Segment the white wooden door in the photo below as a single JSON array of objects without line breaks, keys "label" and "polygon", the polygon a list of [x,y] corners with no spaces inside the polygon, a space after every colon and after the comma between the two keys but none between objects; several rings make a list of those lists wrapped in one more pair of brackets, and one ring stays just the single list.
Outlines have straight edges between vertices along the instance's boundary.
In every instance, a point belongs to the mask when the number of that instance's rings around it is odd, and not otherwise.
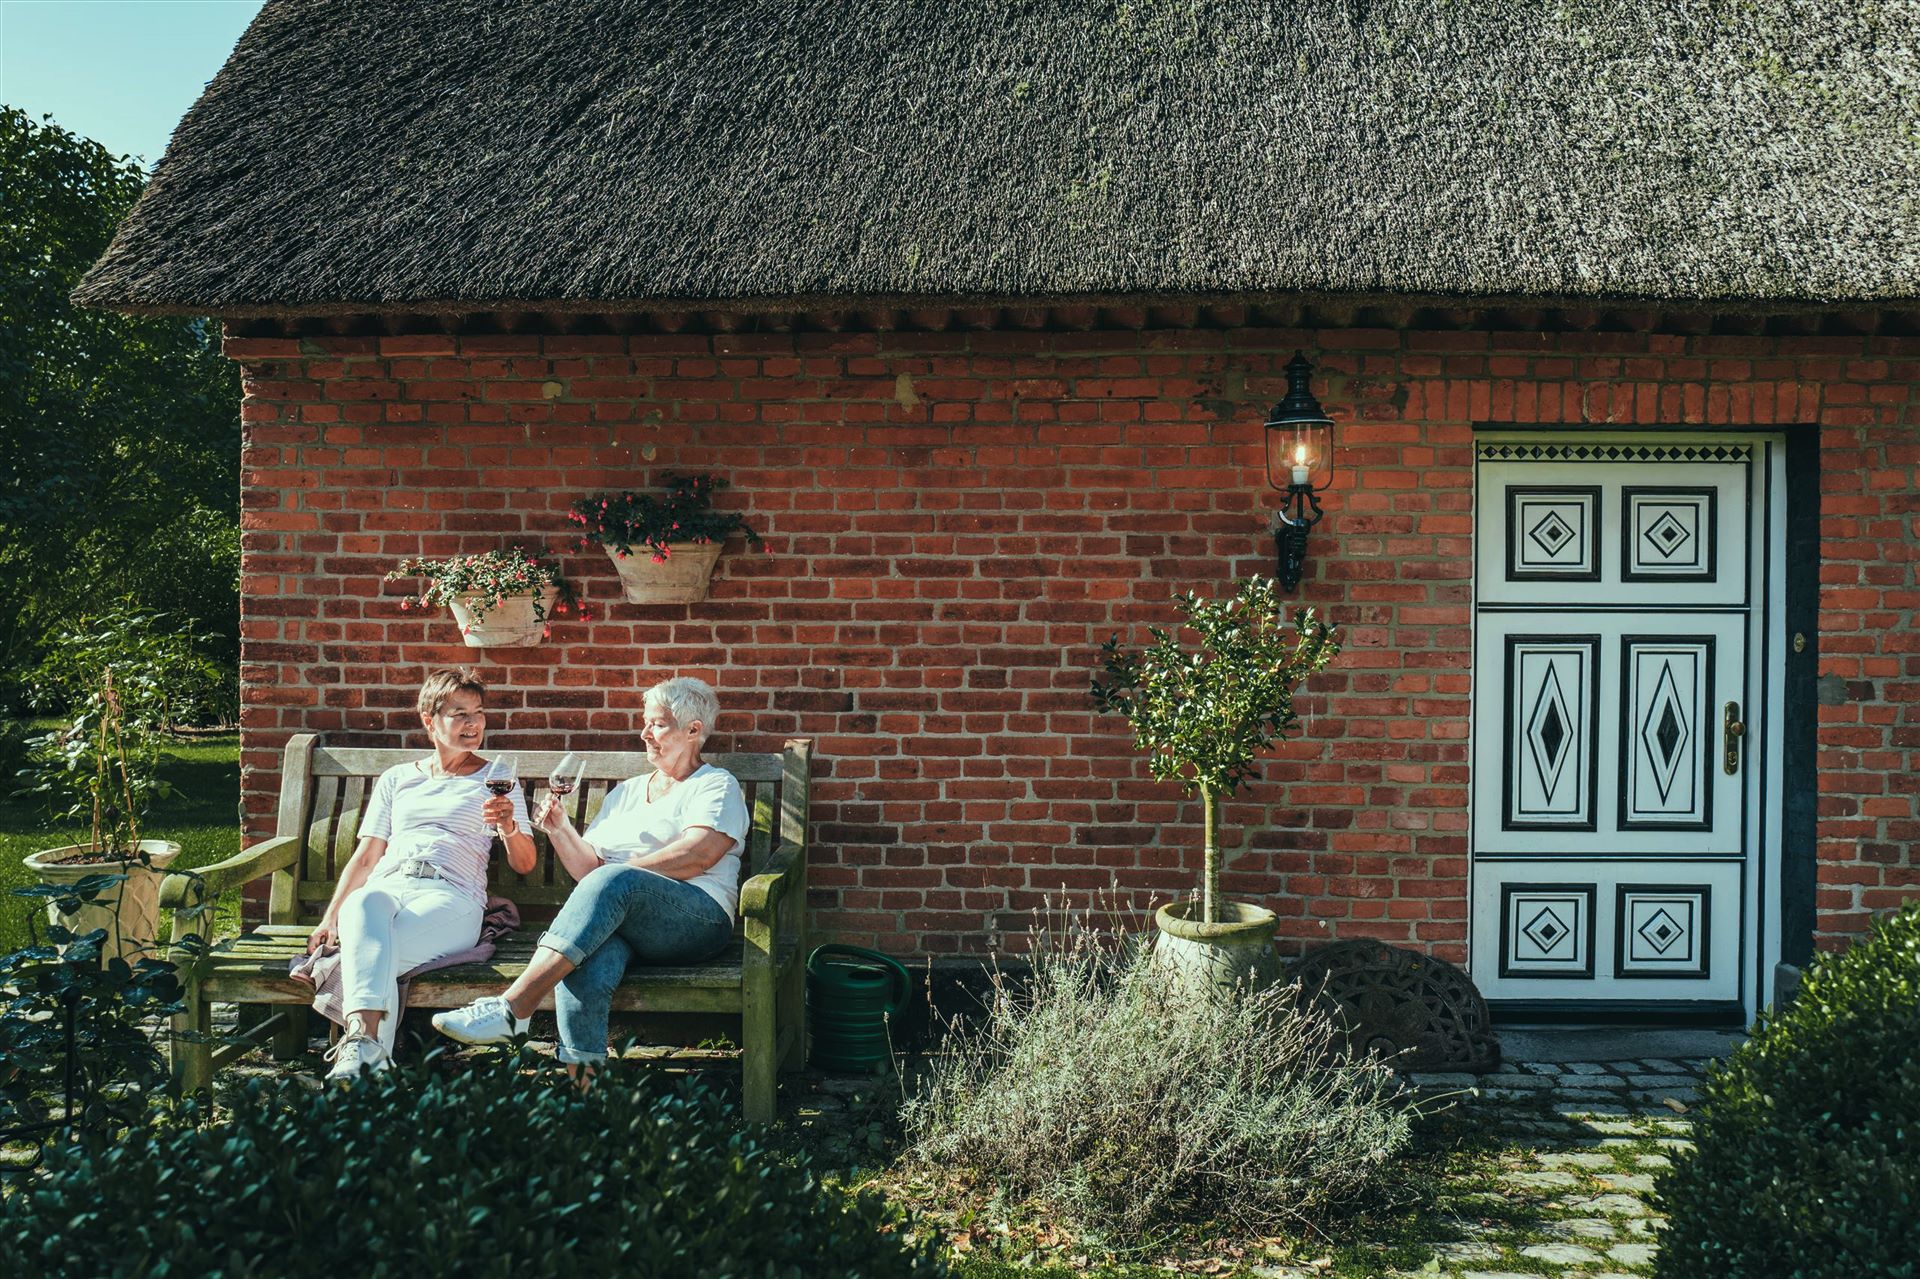
[{"label": "white wooden door", "polygon": [[1769,912],[1760,874],[1779,819],[1765,810],[1768,741],[1766,618],[1774,583],[1773,450],[1766,441],[1661,437],[1569,440],[1482,437],[1477,446],[1471,856],[1473,978],[1490,1001],[1516,1011],[1745,1015],[1755,1004]]}]

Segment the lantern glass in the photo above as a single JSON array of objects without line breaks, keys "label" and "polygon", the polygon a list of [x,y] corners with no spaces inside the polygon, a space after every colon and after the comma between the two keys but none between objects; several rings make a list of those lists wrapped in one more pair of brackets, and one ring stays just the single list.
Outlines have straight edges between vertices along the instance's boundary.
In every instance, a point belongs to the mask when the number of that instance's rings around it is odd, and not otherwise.
[{"label": "lantern glass", "polygon": [[1270,487],[1280,490],[1301,486],[1324,492],[1332,480],[1332,424],[1322,420],[1309,422],[1269,422],[1265,431],[1267,448],[1266,469]]}]

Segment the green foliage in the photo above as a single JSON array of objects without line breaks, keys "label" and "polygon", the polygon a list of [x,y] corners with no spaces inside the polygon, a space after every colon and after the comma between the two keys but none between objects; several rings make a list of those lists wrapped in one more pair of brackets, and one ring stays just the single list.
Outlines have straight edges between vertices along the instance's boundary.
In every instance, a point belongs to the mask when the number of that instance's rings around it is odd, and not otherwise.
[{"label": "green foliage", "polygon": [[517,545],[505,550],[433,560],[422,557],[405,559],[384,578],[389,582],[415,576],[426,583],[421,591],[402,602],[401,608],[441,606],[460,600],[479,618],[511,599],[532,597],[536,619],[546,617],[543,589],[550,587],[565,590],[559,570],[551,561]]},{"label": "green foliage", "polygon": [[186,615],[194,631],[218,637],[206,655],[230,670],[237,664],[239,383],[207,322],[168,317],[129,317],[75,308],[67,298],[144,186],[144,174],[92,142],[12,108],[0,108],[0,189],[6,192],[7,217],[0,217],[0,440],[0,660],[0,672],[23,672],[36,666],[54,627],[105,599],[129,598],[138,608]]},{"label": "green foliage", "polygon": [[1290,628],[1284,619],[1284,603],[1275,580],[1256,576],[1238,583],[1232,595],[1213,602],[1190,593],[1175,597],[1185,628],[1199,635],[1198,647],[1187,648],[1176,634],[1154,626],[1150,644],[1139,652],[1124,651],[1115,635],[1101,649],[1106,681],[1094,677],[1091,692],[1098,707],[1126,718],[1155,778],[1180,782],[1202,798],[1206,823],[1206,866],[1202,888],[1206,921],[1215,920],[1220,865],[1215,834],[1216,804],[1256,772],[1259,756],[1299,722],[1293,706],[1295,686],[1330,663],[1342,647],[1334,629],[1309,609],[1298,611]]},{"label": "green foliage", "polygon": [[[167,1068],[151,1037],[167,1023],[151,1019],[167,1016],[179,1008],[180,986],[174,964],[146,957],[130,965],[122,958],[101,959],[108,932],[100,928],[77,936],[56,924],[47,930],[52,945],[34,945],[0,956],[0,1132],[46,1122],[64,1101],[68,1065],[72,1065],[75,1109],[67,1117],[78,1130],[99,1132],[111,1137],[142,1121],[149,1100],[168,1085]],[[124,881],[124,874],[89,875],[75,883],[16,890],[13,895],[51,902],[69,914]]]},{"label": "green foliage", "polygon": [[63,727],[30,742],[31,764],[22,773],[22,794],[44,799],[54,820],[85,823],[90,833],[86,843],[98,853],[137,853],[140,825],[153,802],[171,795],[171,786],[160,777],[161,741],[153,722],[143,717],[137,706],[131,714],[111,668],[101,671],[71,718]]},{"label": "green foliage", "polygon": [[1072,1228],[1116,1253],[1154,1249],[1182,1224],[1259,1235],[1324,1224],[1330,1215],[1383,1191],[1410,1136],[1410,1120],[1390,1071],[1375,1063],[1341,1060],[1334,1026],[1320,1009],[1295,1005],[1296,988],[1271,986],[1227,998],[1209,997],[1156,964],[1150,952],[1095,930],[1064,928],[1037,951],[1028,982],[996,981],[983,1018],[957,1022],[903,1116],[917,1158],[930,1166],[956,1170],[1062,1217]]},{"label": "green foliage", "polygon": [[537,1279],[580,1275],[758,1277],[852,1276],[918,1279],[940,1275],[931,1239],[911,1240],[904,1220],[876,1197],[825,1190],[805,1160],[776,1155],[755,1132],[739,1130],[712,1091],[698,1084],[608,1071],[583,1095],[553,1066],[491,1053],[473,1065],[437,1074],[406,1068],[313,1095],[292,1084],[250,1083],[234,1101],[231,1121],[209,1126],[164,1121],[117,1144],[91,1139],[50,1154],[45,1169],[0,1203],[0,1248],[13,1275],[122,1274],[305,1277],[380,1273]]},{"label": "green foliage", "polygon": [[237,699],[231,671],[209,656],[223,641],[214,633],[195,630],[192,617],[149,612],[127,603],[90,617],[84,617],[58,631],[28,682],[29,696],[35,705],[52,712],[84,704],[110,669],[128,718],[158,729],[232,722],[237,716]]},{"label": "green foliage", "polygon": [[762,546],[762,540],[740,513],[713,508],[712,494],[729,485],[725,479],[711,475],[690,476],[670,472],[661,477],[669,493],[662,499],[630,492],[597,494],[574,501],[568,518],[580,527],[580,550],[592,544],[608,548],[624,559],[638,547],[647,547],[655,563],[668,559],[671,544],[722,542],[737,531],[753,546]]},{"label": "green foliage", "polygon": [[1751,1038],[1706,1080],[1696,1122],[1696,1150],[1679,1155],[1657,1189],[1671,1220],[1662,1237],[1657,1274],[1674,1278],[1709,1275],[1734,1279],[1846,1279],[1867,1275],[1914,1278],[1920,1268],[1920,902],[1880,921],[1874,934],[1812,968],[1790,1007],[1763,1016]]}]

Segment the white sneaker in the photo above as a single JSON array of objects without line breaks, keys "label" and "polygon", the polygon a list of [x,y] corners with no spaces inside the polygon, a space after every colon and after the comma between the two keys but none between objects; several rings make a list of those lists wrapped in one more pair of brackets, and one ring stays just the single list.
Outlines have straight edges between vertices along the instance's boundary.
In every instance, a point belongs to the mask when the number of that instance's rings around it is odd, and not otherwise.
[{"label": "white sneaker", "polygon": [[513,1016],[504,997],[492,996],[478,999],[463,1007],[436,1013],[432,1018],[432,1024],[441,1033],[457,1041],[472,1045],[506,1044],[518,1036],[526,1035],[531,1019]]},{"label": "white sneaker", "polygon": [[392,1067],[390,1055],[377,1039],[360,1033],[349,1033],[326,1052],[323,1059],[335,1062],[325,1078],[330,1082],[351,1082],[357,1080],[364,1069],[370,1074],[381,1074]]}]

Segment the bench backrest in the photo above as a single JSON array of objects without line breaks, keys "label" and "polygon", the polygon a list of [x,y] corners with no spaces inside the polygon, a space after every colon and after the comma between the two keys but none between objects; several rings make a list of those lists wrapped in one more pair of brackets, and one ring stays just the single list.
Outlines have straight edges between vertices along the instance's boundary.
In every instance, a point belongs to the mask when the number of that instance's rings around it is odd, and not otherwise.
[{"label": "bench backrest", "polygon": [[[310,923],[319,916],[357,842],[358,827],[371,786],[387,768],[424,757],[422,750],[328,747],[315,734],[301,734],[290,740],[285,751],[276,834],[304,836],[301,856],[290,875],[275,875],[269,918],[274,923]],[[743,787],[752,825],[742,855],[742,879],[760,872],[780,844],[806,848],[811,741],[790,739],[781,753],[708,755],[705,761],[733,774]],[[488,890],[544,915],[564,901],[574,882],[556,862],[546,835],[534,831],[539,860],[531,874],[517,875],[507,867],[500,843],[496,840]],[[653,771],[642,752],[580,752],[585,769],[579,788],[567,799],[577,828],[584,829],[615,784]],[[543,797],[549,776],[566,752],[524,751],[515,753],[530,813]]]}]

